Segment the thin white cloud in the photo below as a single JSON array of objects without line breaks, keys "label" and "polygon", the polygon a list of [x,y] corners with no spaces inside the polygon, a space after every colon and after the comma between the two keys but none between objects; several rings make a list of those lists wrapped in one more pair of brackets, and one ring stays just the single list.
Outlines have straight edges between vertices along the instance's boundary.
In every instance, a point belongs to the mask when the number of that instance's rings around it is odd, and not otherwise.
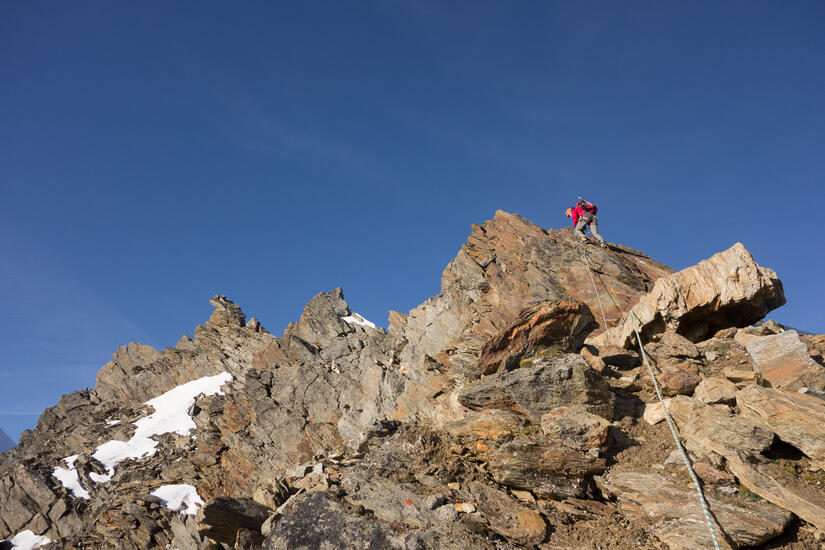
[{"label": "thin white cloud", "polygon": [[229,139],[242,147],[254,151],[280,155],[291,158],[302,155],[334,165],[372,183],[387,184],[391,180],[385,174],[375,156],[353,146],[350,142],[328,132],[322,134],[318,131],[300,127],[295,123],[289,123],[281,116],[272,112],[244,93],[234,91],[220,94],[219,102],[222,108],[222,113],[213,117],[212,121]]}]

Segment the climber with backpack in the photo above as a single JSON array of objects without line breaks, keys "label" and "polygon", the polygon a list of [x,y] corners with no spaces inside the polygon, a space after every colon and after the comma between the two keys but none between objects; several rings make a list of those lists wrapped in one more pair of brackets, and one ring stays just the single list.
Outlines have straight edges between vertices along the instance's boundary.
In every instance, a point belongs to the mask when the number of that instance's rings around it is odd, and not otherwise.
[{"label": "climber with backpack", "polygon": [[583,231],[589,226],[592,236],[598,240],[601,247],[606,248],[607,246],[604,240],[598,232],[598,219],[596,215],[598,208],[597,206],[579,197],[574,207],[566,209],[566,213],[567,217],[571,218],[574,226],[574,232],[582,243],[588,243],[587,237]]}]

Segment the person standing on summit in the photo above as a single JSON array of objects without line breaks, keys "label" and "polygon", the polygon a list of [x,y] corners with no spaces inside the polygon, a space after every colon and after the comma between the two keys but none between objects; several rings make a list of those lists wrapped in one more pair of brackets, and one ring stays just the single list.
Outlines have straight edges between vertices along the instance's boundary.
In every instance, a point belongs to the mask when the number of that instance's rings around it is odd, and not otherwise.
[{"label": "person standing on summit", "polygon": [[584,232],[586,227],[590,227],[591,234],[598,240],[601,247],[606,248],[606,244],[604,240],[598,232],[598,219],[596,215],[598,207],[580,198],[573,208],[567,208],[566,213],[567,217],[571,218],[574,226],[574,232],[582,243],[587,243],[587,238]]}]

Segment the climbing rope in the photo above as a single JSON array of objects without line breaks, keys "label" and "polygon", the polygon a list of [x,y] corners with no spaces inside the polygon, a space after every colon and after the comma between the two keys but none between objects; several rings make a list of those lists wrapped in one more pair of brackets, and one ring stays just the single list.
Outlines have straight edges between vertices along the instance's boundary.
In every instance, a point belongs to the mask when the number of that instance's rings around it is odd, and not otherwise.
[{"label": "climbing rope", "polygon": [[[707,502],[699,481],[692,467],[690,460],[679,439],[676,428],[668,412],[655,374],[644,350],[638,326],[641,322],[631,308],[628,314],[633,320],[633,327],[643,361],[653,382],[655,390],[673,439],[694,484],[707,524],[715,549],[720,550]],[[583,248],[583,254],[600,307],[602,307],[599,293],[592,275],[592,270],[587,257],[587,252]],[[621,314],[621,310],[603,280],[599,277],[610,298]],[[607,325],[605,320],[605,330],[607,330]],[[604,319],[604,309],[602,315]]]},{"label": "climbing rope", "polygon": [[597,297],[603,319],[603,326],[604,330],[607,330],[607,323],[603,305],[602,305],[598,291],[593,277],[592,270],[587,259],[586,251],[582,250],[585,252],[584,257],[588,267],[588,273]]}]

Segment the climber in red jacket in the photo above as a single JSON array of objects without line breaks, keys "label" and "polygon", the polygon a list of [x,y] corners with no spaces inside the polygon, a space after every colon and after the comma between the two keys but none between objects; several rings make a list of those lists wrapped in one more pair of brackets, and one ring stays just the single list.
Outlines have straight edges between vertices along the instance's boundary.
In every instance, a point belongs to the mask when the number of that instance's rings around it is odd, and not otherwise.
[{"label": "climber in red jacket", "polygon": [[567,217],[571,218],[574,226],[574,233],[583,243],[587,243],[587,238],[584,232],[585,228],[589,226],[592,236],[596,238],[599,242],[600,246],[606,247],[606,243],[598,232],[598,219],[596,215],[598,207],[582,199],[580,199],[573,208],[568,208],[566,212]]}]

